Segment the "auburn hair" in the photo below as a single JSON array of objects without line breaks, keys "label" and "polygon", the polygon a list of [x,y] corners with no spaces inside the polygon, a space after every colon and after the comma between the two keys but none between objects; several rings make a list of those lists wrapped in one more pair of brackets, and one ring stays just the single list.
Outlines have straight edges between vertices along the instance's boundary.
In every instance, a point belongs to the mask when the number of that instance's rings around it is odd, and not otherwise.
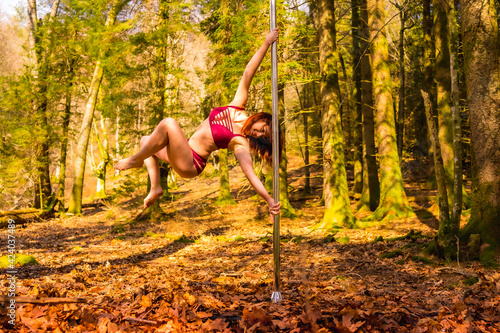
[{"label": "auburn hair", "polygon": [[[273,131],[272,124],[272,115],[264,112],[259,112],[252,115],[245,121],[241,131],[244,136],[248,139],[251,152],[255,155],[260,157],[264,161],[271,165],[272,165],[272,135]],[[251,134],[251,129],[254,124],[261,121],[266,123],[270,130],[264,135],[258,138],[252,137]],[[284,143],[284,137],[280,125],[278,129],[279,133],[279,160],[281,161],[283,145]]]}]

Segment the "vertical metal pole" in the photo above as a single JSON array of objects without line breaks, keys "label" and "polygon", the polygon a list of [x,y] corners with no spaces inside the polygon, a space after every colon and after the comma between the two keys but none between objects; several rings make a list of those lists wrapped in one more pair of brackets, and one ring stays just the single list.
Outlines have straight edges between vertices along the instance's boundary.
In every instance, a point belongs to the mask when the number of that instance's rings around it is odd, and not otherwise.
[{"label": "vertical metal pole", "polygon": [[[279,156],[279,131],[278,88],[277,53],[277,42],[274,42],[271,46],[271,60],[272,70],[271,74],[272,88],[272,123],[273,131],[272,136],[273,140],[272,147],[273,169],[273,198],[275,202],[279,202],[280,198],[279,175],[279,169],[280,165]],[[273,222],[273,248],[274,270],[274,284],[271,299],[273,303],[278,303],[283,299],[280,290],[280,214],[274,215]],[[272,30],[276,28],[276,0],[270,0],[270,29]]]}]

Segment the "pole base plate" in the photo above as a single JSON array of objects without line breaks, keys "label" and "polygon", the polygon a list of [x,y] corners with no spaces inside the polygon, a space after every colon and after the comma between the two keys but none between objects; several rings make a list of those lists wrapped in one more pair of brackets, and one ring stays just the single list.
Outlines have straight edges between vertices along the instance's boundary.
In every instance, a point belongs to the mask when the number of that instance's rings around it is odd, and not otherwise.
[{"label": "pole base plate", "polygon": [[282,301],[283,299],[281,292],[276,291],[272,293],[271,299],[272,303],[278,303]]}]

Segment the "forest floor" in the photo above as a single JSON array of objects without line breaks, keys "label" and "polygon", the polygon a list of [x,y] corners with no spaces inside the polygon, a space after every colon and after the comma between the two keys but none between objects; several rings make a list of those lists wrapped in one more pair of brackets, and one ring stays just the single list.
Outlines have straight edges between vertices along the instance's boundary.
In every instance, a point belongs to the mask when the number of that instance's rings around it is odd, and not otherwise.
[{"label": "forest floor", "polygon": [[[27,224],[16,229],[16,252],[34,256],[39,264],[19,267],[17,275],[17,306],[15,331],[21,332],[500,332],[500,271],[483,268],[478,262],[444,262],[434,257],[422,255],[422,251],[436,233],[437,221],[428,201],[415,199],[432,194],[415,175],[420,171],[411,168],[405,175],[408,196],[416,213],[416,218],[388,222],[362,223],[356,229],[340,229],[329,236],[314,227],[322,218],[320,173],[315,169],[312,195],[302,196],[303,170],[292,162],[289,174],[292,205],[301,213],[296,219],[281,218],[281,286],[283,301],[276,304],[270,302],[273,285],[273,255],[270,219],[264,202],[256,197],[237,166],[231,170],[232,195],[237,205],[217,206],[218,178],[202,177],[191,180],[180,180],[172,200],[165,200],[160,204],[165,214],[156,221],[131,222],[140,212],[144,194],[142,189],[103,207],[85,209],[82,216],[63,217]],[[8,317],[1,315],[0,330],[12,332]],[[0,294],[7,295],[8,283],[3,269]],[[1,244],[7,244],[7,230],[0,231]],[[5,296],[0,312],[6,314]]]}]

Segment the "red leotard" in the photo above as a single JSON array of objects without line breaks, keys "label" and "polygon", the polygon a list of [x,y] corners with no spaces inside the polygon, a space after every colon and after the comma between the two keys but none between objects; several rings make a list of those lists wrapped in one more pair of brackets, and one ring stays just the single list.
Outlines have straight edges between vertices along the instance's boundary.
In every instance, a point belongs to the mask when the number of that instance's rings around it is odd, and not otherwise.
[{"label": "red leotard", "polygon": [[219,107],[212,110],[209,116],[209,123],[215,145],[220,149],[227,149],[230,142],[234,137],[239,136],[243,137],[242,135],[233,133],[232,121],[231,120],[229,107],[239,110],[245,110],[239,107],[233,106],[226,106],[224,107]]}]

